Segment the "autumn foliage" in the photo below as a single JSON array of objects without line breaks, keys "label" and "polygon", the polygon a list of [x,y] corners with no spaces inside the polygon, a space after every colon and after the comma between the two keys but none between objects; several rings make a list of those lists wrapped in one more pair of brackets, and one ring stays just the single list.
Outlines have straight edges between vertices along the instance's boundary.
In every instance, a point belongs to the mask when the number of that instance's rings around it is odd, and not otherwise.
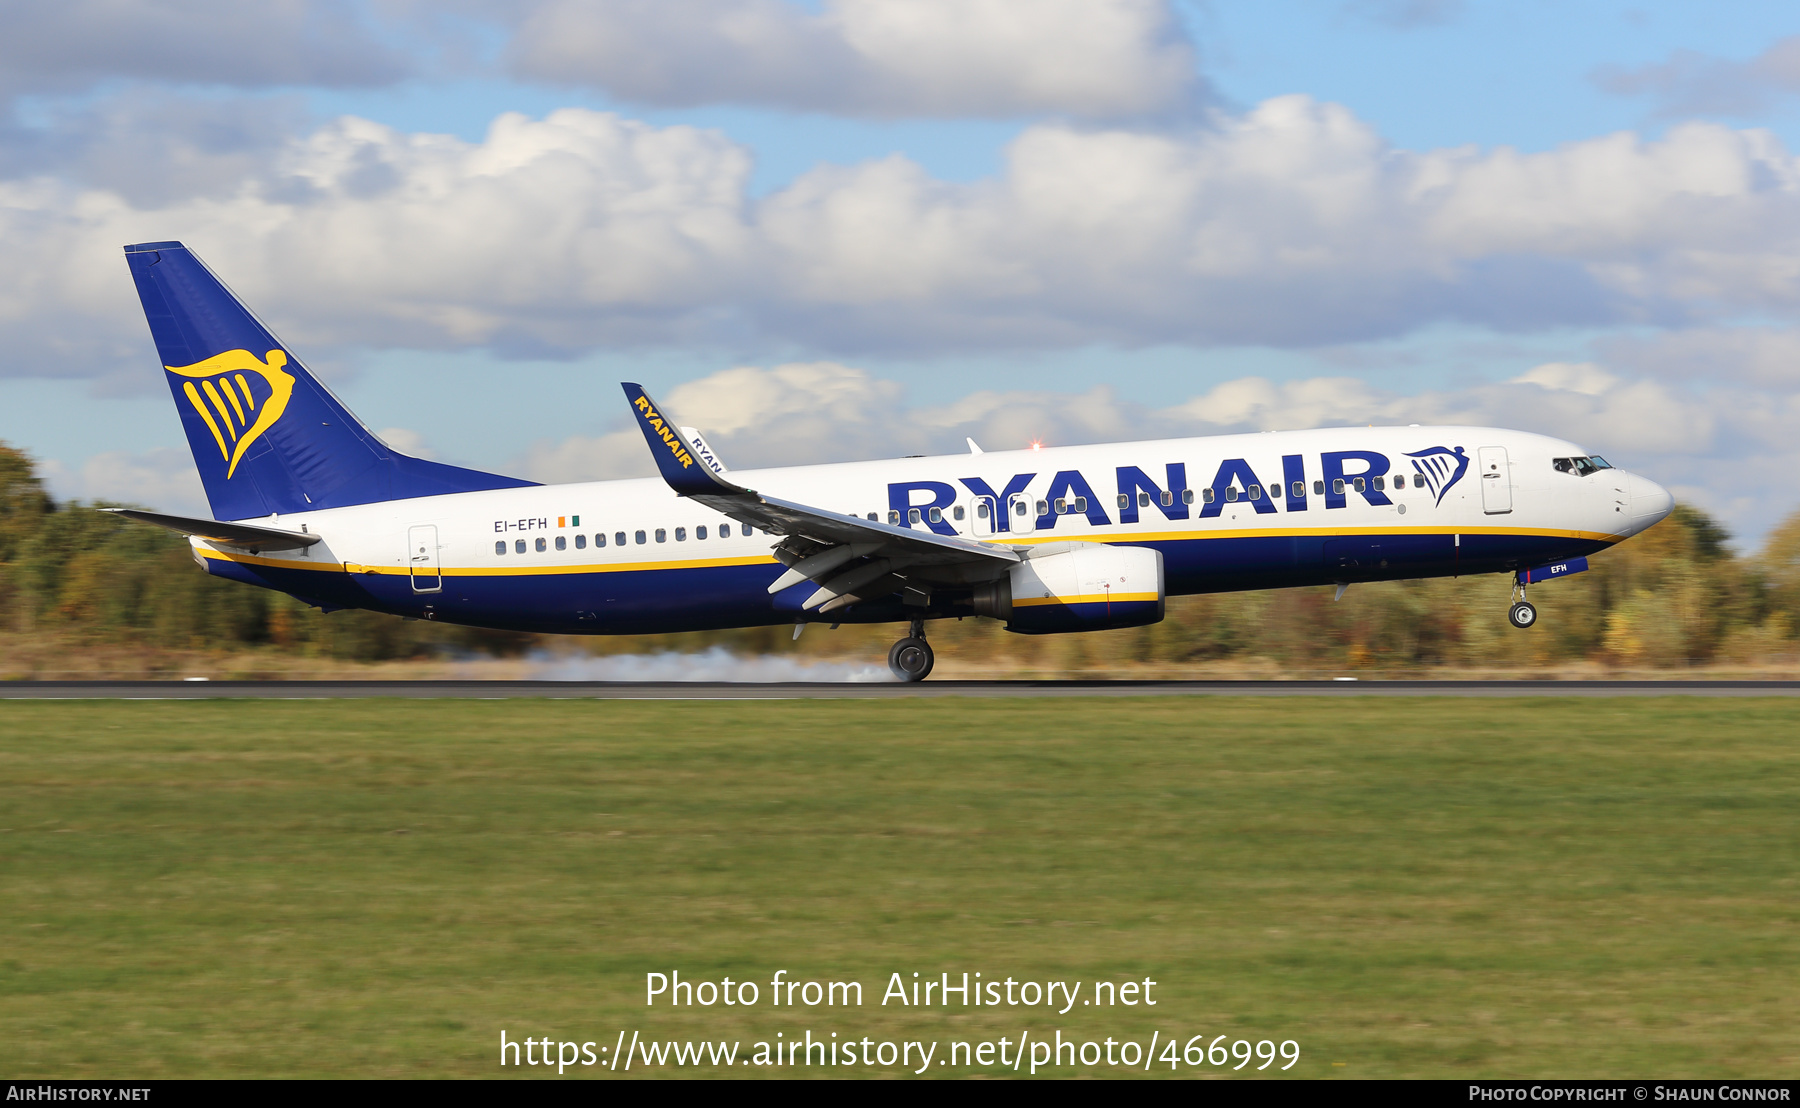
[{"label": "autumn foliage", "polygon": [[[1560,668],[1793,667],[1800,659],[1800,511],[1786,519],[1753,555],[1734,554],[1720,525],[1695,508],[1680,505],[1665,523],[1592,559],[1590,573],[1533,588],[1542,619],[1530,632],[1515,631],[1504,620],[1511,582],[1504,575],[1354,586],[1337,602],[1330,588],[1175,597],[1163,624],[1133,630],[1040,638],[1011,635],[989,620],[932,625],[941,658],[1015,674],[1195,673],[1232,669],[1259,676],[1311,676],[1344,670],[1425,676],[1456,670],[1554,671]],[[846,627],[835,634],[819,629],[793,645],[788,627],[630,639],[562,640],[421,623],[369,612],[321,613],[283,595],[211,577],[196,567],[182,537],[92,510],[92,505],[52,502],[26,455],[0,444],[0,677],[114,668],[123,656],[152,673],[161,653],[252,654],[277,671],[282,658],[368,662],[399,659],[514,656],[539,649],[606,653],[727,647],[740,651],[878,657],[895,629]]]}]

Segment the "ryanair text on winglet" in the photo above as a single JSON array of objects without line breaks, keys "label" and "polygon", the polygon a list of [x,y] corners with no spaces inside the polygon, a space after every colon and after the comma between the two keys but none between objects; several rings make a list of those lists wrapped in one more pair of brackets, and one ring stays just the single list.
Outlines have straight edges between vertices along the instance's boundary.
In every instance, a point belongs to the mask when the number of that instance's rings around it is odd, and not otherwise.
[{"label": "ryanair text on winglet", "polygon": [[662,416],[653,407],[646,396],[641,395],[633,402],[648,424],[656,429],[661,439],[671,450],[684,469],[691,466],[694,460],[685,447],[680,437],[668,428]]}]

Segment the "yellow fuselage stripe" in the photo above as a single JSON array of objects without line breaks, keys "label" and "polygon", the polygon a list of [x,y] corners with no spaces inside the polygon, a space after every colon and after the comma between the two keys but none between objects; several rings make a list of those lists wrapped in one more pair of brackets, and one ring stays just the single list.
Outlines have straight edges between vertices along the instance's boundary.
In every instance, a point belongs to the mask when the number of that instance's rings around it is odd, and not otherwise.
[{"label": "yellow fuselage stripe", "polygon": [[[1119,533],[1108,537],[1114,543],[1172,542],[1277,537],[1313,537],[1330,539],[1347,537],[1432,534],[1449,535],[1512,535],[1615,543],[1622,536],[1571,530],[1494,527],[1432,527],[1402,528],[1350,528],[1330,530],[1291,528],[1194,532]],[[752,555],[739,557],[637,562],[482,567],[444,566],[437,570],[441,576],[471,577],[576,575],[780,564],[772,556]],[[407,565],[373,565],[280,559],[199,547],[202,557],[247,564],[328,572],[407,576],[413,571]],[[1034,534],[1030,537],[1004,540],[1000,545],[1033,545],[1061,541],[1097,541],[1090,536]]]},{"label": "yellow fuselage stripe", "polygon": [[1012,602],[1014,607],[1025,607],[1058,605],[1140,602],[1157,602],[1160,594],[1152,593],[1083,594],[1032,598],[1014,598]]},{"label": "yellow fuselage stripe", "polygon": [[1119,533],[1105,537],[1064,533],[1030,533],[1023,537],[1000,539],[990,537],[984,541],[1001,541],[1010,545],[1028,545],[1064,541],[1085,541],[1127,543],[1278,537],[1304,537],[1333,538],[1396,535],[1509,535],[1609,542],[1621,541],[1622,535],[1575,530],[1519,527],[1433,525],[1429,526],[1378,526],[1333,528],[1329,529],[1296,527],[1250,528],[1203,532],[1173,531]]}]

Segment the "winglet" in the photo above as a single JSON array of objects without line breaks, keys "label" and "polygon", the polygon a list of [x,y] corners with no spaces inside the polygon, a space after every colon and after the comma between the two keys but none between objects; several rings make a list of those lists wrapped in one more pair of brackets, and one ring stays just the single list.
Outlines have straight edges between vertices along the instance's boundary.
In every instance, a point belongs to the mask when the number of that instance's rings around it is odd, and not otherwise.
[{"label": "winglet", "polygon": [[634,383],[622,383],[622,387],[631,406],[635,420],[643,433],[662,476],[674,491],[685,496],[712,494],[739,494],[748,491],[723,479],[693,453],[681,434],[680,429],[647,394],[642,385]]}]

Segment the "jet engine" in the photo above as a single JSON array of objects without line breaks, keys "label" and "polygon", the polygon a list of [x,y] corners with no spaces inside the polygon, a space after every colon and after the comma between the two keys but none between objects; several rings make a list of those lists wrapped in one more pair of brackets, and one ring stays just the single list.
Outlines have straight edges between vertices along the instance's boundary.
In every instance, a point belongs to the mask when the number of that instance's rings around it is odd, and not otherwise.
[{"label": "jet engine", "polygon": [[975,612],[1006,621],[1008,631],[1035,634],[1096,630],[1153,624],[1164,619],[1164,572],[1161,552],[1152,548],[1071,542],[1037,547],[1004,578],[975,590]]}]

